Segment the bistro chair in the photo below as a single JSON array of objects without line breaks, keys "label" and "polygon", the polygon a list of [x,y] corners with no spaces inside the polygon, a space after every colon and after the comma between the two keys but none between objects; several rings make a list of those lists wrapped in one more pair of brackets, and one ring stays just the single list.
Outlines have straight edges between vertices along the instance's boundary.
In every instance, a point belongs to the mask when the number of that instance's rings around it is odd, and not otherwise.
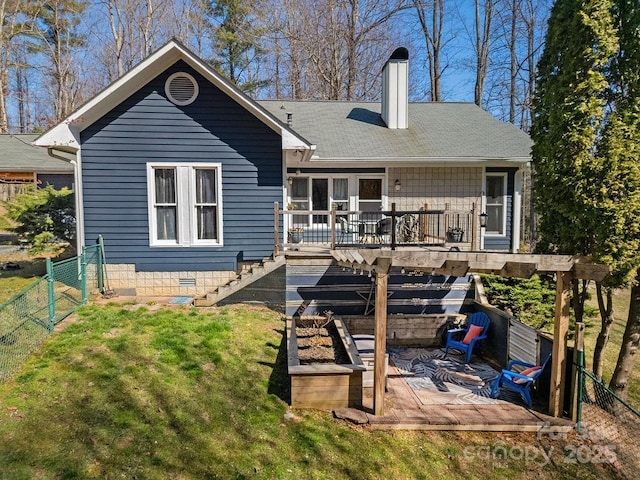
[{"label": "bistro chair", "polygon": [[339,234],[338,243],[352,243],[354,235],[358,233],[348,221],[347,217],[341,215],[336,217],[336,221],[338,225],[337,233]]}]

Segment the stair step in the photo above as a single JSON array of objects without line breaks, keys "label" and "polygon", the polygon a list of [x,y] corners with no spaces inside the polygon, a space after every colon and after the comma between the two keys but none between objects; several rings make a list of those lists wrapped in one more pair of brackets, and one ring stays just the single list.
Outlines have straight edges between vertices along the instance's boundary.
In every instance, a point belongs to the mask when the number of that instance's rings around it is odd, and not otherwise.
[{"label": "stair step", "polygon": [[205,297],[201,298],[195,298],[194,301],[194,306],[199,307],[207,307],[212,306],[216,303],[206,298],[208,297]]},{"label": "stair step", "polygon": [[243,265],[242,269],[239,275],[225,285],[219,286],[215,291],[211,292],[200,298],[194,300],[194,306],[210,306],[214,305],[219,301],[261,278],[274,270],[278,267],[285,264],[286,260],[284,256],[280,256],[276,258],[264,257],[261,263],[254,263],[250,265]]}]

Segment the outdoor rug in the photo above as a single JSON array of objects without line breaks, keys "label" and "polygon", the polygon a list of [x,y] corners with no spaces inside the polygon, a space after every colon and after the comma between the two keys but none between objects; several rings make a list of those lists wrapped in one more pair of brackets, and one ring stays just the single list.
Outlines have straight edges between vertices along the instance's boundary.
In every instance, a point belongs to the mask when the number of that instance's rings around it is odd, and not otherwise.
[{"label": "outdoor rug", "polygon": [[465,364],[462,356],[450,351],[445,359],[444,349],[434,348],[389,348],[390,358],[416,395],[424,405],[456,404],[498,404],[502,401],[490,398],[490,394],[492,383],[499,373],[488,365],[475,359],[471,364]]}]

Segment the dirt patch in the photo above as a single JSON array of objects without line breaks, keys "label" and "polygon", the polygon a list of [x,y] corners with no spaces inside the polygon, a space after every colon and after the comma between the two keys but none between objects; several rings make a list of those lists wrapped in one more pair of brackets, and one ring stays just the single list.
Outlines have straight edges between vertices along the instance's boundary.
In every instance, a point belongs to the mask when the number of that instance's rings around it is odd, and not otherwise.
[{"label": "dirt patch", "polygon": [[120,328],[114,328],[107,332],[103,333],[103,338],[115,338],[119,336],[123,333],[124,329]]},{"label": "dirt patch", "polygon": [[298,356],[301,365],[308,364],[328,363],[343,364],[350,364],[351,362],[343,346],[335,325],[331,322],[323,326],[310,326],[300,325],[296,327],[296,332],[298,348]]}]

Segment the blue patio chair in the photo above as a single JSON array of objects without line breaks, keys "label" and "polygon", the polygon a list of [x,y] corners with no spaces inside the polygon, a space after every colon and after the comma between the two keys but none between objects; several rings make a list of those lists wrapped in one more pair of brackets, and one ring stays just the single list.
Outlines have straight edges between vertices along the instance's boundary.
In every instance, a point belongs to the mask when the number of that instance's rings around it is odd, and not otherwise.
[{"label": "blue patio chair", "polygon": [[[551,357],[550,353],[544,363],[540,366],[533,365],[519,360],[511,360],[508,365],[507,369],[503,369],[500,374],[495,380],[492,386],[491,393],[491,398],[496,398],[501,387],[519,393],[526,404],[530,408],[532,404],[530,389],[534,384],[544,370]],[[524,368],[517,372],[513,370],[514,365]]]},{"label": "blue patio chair", "polygon": [[[490,322],[488,316],[482,312],[476,312],[468,316],[467,321],[467,327],[448,330],[445,348],[445,358],[450,348],[458,350],[465,354],[465,363],[470,363],[471,355],[476,344],[487,337],[486,333]],[[463,332],[462,340],[455,340],[454,337],[458,337]]]}]

